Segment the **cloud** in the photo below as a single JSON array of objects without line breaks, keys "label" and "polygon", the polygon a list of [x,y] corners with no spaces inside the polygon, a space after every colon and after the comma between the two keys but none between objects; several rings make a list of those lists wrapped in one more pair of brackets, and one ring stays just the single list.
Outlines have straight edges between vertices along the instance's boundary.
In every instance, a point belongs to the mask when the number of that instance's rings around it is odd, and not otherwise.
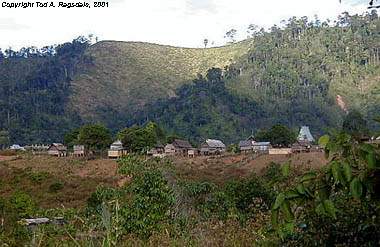
[{"label": "cloud", "polygon": [[218,9],[218,7],[214,0],[187,0],[186,2],[189,14],[194,14],[199,12],[203,12],[216,13]]},{"label": "cloud", "polygon": [[27,25],[21,24],[17,22],[12,18],[0,18],[0,30],[14,31],[18,31],[23,30],[29,28],[29,26]]}]

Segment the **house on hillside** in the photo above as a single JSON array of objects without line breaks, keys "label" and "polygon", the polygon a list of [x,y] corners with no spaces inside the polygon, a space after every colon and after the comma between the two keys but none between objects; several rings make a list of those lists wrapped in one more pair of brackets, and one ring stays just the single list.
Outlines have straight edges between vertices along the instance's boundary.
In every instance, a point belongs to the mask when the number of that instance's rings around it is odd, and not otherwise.
[{"label": "house on hillside", "polygon": [[194,158],[197,154],[198,156],[198,150],[195,148],[191,148],[193,149],[189,149],[187,155],[189,158]]},{"label": "house on hillside", "polygon": [[178,155],[187,156],[189,150],[193,149],[192,145],[186,140],[176,139],[170,144],[166,145],[165,149],[165,153],[169,155],[174,155],[172,154]]},{"label": "house on hillside", "polygon": [[56,156],[59,157],[63,157],[67,156],[67,147],[60,143],[52,143],[47,150],[48,155]]},{"label": "house on hillside", "polygon": [[204,155],[211,155],[224,153],[226,150],[226,146],[222,141],[213,139],[207,139],[201,146],[200,152]]},{"label": "house on hillside", "polygon": [[14,144],[10,146],[9,149],[12,150],[20,151],[24,151],[27,150],[23,147],[17,144]]},{"label": "house on hillside", "polygon": [[302,126],[299,132],[297,139],[298,142],[309,142],[310,144],[314,142],[315,140],[310,131],[309,127],[307,126]]},{"label": "house on hillside", "polygon": [[46,155],[48,152],[48,148],[49,150],[50,145],[46,145],[42,144],[42,145],[37,144],[33,144],[31,145],[25,146],[25,148],[27,151],[31,151],[33,155]]},{"label": "house on hillside", "polygon": [[269,142],[254,142],[252,143],[253,149],[255,152],[264,153],[268,152],[268,151],[271,147],[271,143]]},{"label": "house on hillside", "polygon": [[245,140],[247,141],[240,141],[239,144],[239,148],[241,152],[247,153],[253,151],[253,142],[249,140]]},{"label": "house on hillside", "polygon": [[74,145],[73,148],[73,156],[78,157],[82,157],[86,155],[85,150],[85,146],[83,145]]},{"label": "house on hillside", "polygon": [[116,159],[121,157],[127,154],[127,150],[125,150],[121,141],[119,140],[118,140],[111,144],[109,151],[108,149],[108,158],[112,159]]},{"label": "house on hillside", "polygon": [[149,150],[147,151],[147,155],[155,157],[163,157],[165,152],[165,150],[164,146],[160,144],[157,144]]},{"label": "house on hillside", "polygon": [[171,156],[175,155],[176,150],[173,144],[168,144],[164,147],[164,151],[165,155]]}]

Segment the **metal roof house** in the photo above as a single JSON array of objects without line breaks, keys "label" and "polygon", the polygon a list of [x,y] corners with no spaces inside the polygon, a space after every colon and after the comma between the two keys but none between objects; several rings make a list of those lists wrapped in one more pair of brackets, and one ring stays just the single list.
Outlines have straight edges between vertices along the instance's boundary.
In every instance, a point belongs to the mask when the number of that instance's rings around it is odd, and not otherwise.
[{"label": "metal roof house", "polygon": [[263,152],[267,152],[271,147],[271,143],[269,142],[253,142],[253,149],[254,151]]},{"label": "metal roof house", "polygon": [[252,141],[248,140],[246,141],[240,141],[239,144],[239,148],[241,152],[245,152],[252,151],[253,149]]},{"label": "metal roof house", "polygon": [[298,134],[297,140],[302,142],[303,141],[307,141],[311,143],[315,141],[314,137],[312,135],[308,126],[302,126],[300,130],[299,135]]},{"label": "metal roof house", "polygon": [[122,156],[127,154],[127,152],[124,148],[122,142],[119,140],[118,140],[111,144],[109,151],[108,149],[108,157],[112,159],[112,158],[116,159],[122,157]]}]

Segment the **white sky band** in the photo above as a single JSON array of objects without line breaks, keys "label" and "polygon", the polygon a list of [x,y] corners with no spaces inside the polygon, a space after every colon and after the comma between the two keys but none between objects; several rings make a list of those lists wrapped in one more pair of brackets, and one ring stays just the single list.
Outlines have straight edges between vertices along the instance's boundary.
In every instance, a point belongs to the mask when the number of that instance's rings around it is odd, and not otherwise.
[{"label": "white sky band", "polygon": [[[10,47],[18,49],[24,46],[35,46],[40,47],[69,41],[78,36],[93,33],[101,39],[132,41],[141,41],[178,46],[193,47],[203,47],[204,37],[210,40],[209,45],[223,45],[226,41],[223,37],[229,29],[234,28],[238,30],[238,39],[244,39],[247,35],[246,31],[249,24],[253,23],[266,28],[276,24],[280,25],[280,20],[286,20],[293,16],[307,16],[312,19],[315,14],[323,20],[328,18],[332,20],[345,10],[353,14],[367,12],[368,0],[358,1],[343,0],[341,5],[338,0],[291,0],[287,1],[279,0],[268,1],[256,0],[150,0],[110,0],[108,8],[30,8],[24,9],[16,8],[0,8],[0,47],[4,49]],[[58,1],[54,1],[57,6]]]}]

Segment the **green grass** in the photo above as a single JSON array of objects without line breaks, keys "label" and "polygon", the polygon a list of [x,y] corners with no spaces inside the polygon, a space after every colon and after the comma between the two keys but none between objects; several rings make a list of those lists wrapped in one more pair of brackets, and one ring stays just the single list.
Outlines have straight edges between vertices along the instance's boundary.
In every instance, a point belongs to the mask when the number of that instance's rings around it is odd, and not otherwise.
[{"label": "green grass", "polygon": [[93,57],[93,65],[83,64],[79,67],[80,71],[72,83],[71,108],[79,111],[81,116],[85,119],[97,119],[98,106],[105,106],[118,112],[138,110],[140,106],[158,99],[171,97],[175,96],[175,89],[195,78],[198,73],[204,74],[210,67],[218,67],[223,68],[232,63],[245,54],[246,54],[252,43],[252,39],[222,47],[203,49],[173,47],[139,42],[127,42],[105,41],[97,43],[88,49],[87,55]]}]

